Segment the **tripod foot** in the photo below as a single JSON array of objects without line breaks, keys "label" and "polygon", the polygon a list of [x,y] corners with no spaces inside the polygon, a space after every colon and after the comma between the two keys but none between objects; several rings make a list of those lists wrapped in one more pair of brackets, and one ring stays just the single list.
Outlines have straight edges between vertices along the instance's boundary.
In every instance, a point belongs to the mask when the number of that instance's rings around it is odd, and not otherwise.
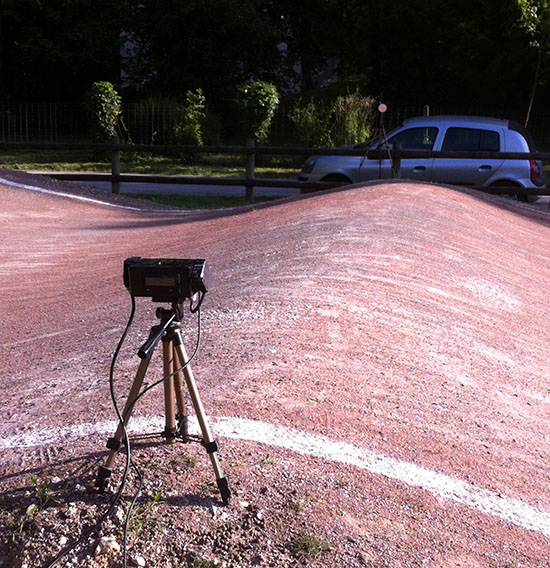
[{"label": "tripod foot", "polygon": [[162,435],[165,439],[166,444],[170,444],[174,443],[177,433],[177,429],[175,428],[170,428],[166,427]]},{"label": "tripod foot", "polygon": [[217,479],[217,483],[222,499],[223,504],[227,506],[229,502],[231,495],[231,491],[228,482],[227,477],[222,477]]},{"label": "tripod foot", "polygon": [[110,476],[111,476],[112,470],[105,466],[100,466],[97,475],[95,483],[95,486],[101,494],[107,488]]}]

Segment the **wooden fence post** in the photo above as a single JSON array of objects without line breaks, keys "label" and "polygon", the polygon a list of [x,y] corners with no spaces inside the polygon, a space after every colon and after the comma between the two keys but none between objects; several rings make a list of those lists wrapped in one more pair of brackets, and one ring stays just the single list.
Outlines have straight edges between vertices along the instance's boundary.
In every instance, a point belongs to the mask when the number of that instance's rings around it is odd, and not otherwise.
[{"label": "wooden fence post", "polygon": [[[113,150],[111,153],[111,164],[112,186],[112,194],[120,194],[120,184],[121,162],[120,158],[121,154],[119,150]],[[112,140],[112,144],[119,144],[120,141],[118,136],[114,136]]]},{"label": "wooden fence post", "polygon": [[[401,165],[401,155],[400,157],[401,146],[400,142],[395,142],[393,146],[392,153],[392,167],[393,177],[396,179],[400,179]],[[397,156],[393,153],[396,152]]]},{"label": "wooden fence post", "polygon": [[[256,154],[252,153],[247,154],[246,167],[246,181],[245,185],[246,191],[246,199],[252,201],[254,197],[254,185],[253,181],[255,176],[255,155]],[[247,140],[247,144],[250,148],[255,146],[255,138],[251,138]]]}]

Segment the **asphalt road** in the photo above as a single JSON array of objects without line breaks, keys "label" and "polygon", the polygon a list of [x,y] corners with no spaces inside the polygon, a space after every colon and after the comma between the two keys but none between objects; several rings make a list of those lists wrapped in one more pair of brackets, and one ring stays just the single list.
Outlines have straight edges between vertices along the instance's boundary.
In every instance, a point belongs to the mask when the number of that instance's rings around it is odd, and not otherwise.
[{"label": "asphalt road", "polygon": [[[123,183],[121,185],[121,193],[126,194],[148,194],[171,195],[218,196],[225,196],[236,197],[245,195],[245,186],[239,186],[211,185],[165,184],[143,183]],[[268,188],[256,187],[253,194],[258,197],[262,196],[285,197],[299,194],[300,190],[296,188]],[[99,181],[79,181],[78,184],[100,189],[111,192],[111,183]]]},{"label": "asphalt road", "polygon": [[[140,195],[147,194],[170,195],[205,196],[222,196],[237,197],[245,195],[245,186],[205,185],[171,184],[139,183],[123,183],[121,185],[121,194],[135,194]],[[271,188],[255,187],[254,194],[257,197],[286,197],[300,194],[299,188]],[[79,181],[78,184],[99,189],[109,192],[111,191],[111,183],[99,181]],[[550,196],[540,196],[536,203],[538,207],[550,208]]]}]

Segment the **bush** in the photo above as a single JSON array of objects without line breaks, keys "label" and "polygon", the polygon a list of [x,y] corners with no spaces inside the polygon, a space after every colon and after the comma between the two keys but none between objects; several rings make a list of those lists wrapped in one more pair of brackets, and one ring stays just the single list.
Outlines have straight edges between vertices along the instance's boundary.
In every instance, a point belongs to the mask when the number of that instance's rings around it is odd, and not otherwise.
[{"label": "bush", "polygon": [[298,141],[305,146],[329,147],[333,146],[331,127],[330,121],[331,115],[315,104],[312,99],[305,105],[296,104],[288,115],[296,130]]},{"label": "bush", "polygon": [[279,102],[278,92],[275,86],[264,82],[259,81],[239,89],[236,98],[237,105],[241,114],[241,119],[247,136],[252,136],[259,142],[263,142],[267,140],[269,129],[277,107]]},{"label": "bush", "polygon": [[91,135],[94,140],[101,142],[109,142],[114,137],[119,135],[119,123],[122,113],[121,98],[116,91],[110,82],[103,81],[93,83],[90,91],[86,94],[84,102],[85,109],[88,117]]},{"label": "bush", "polygon": [[373,98],[363,96],[356,92],[345,96],[339,96],[332,105],[333,113],[333,138],[335,145],[350,145],[365,141],[370,137],[375,115],[375,102]]},{"label": "bush", "polygon": [[202,122],[206,115],[206,109],[205,98],[201,89],[198,89],[194,92],[188,90],[185,101],[183,105],[177,109],[178,118],[174,126],[173,133],[176,144],[189,145],[203,145],[202,126]]},{"label": "bush", "polygon": [[337,97],[330,105],[316,104],[312,99],[306,104],[299,103],[289,112],[289,118],[294,125],[299,142],[309,146],[328,147],[353,144],[365,141],[371,135],[375,114],[375,103],[373,98],[362,96],[358,92]]}]

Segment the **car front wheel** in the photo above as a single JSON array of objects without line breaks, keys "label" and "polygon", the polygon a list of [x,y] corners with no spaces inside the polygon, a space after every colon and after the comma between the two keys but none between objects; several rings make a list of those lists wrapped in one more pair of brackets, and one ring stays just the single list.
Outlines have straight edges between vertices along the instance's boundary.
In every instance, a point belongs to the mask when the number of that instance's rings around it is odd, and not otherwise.
[{"label": "car front wheel", "polygon": [[342,174],[328,174],[321,179],[321,181],[326,182],[340,182],[343,184],[347,184],[351,183],[351,180],[346,176]]}]

